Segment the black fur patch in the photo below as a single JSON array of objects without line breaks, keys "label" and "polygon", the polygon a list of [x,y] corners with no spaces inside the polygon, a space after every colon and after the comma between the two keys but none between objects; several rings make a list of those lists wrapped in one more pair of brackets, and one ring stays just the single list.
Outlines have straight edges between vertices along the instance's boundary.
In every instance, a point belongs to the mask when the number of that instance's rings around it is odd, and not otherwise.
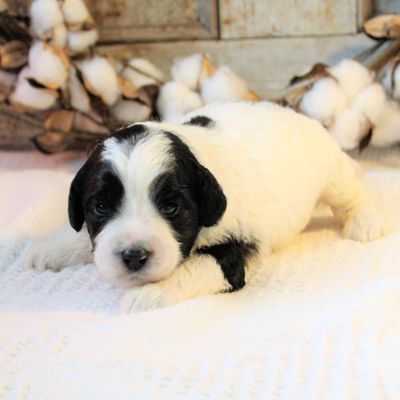
[{"label": "black fur patch", "polygon": [[[201,228],[216,225],[226,209],[226,199],[218,183],[210,172],[199,163],[187,145],[182,142],[178,137],[171,133],[165,132],[171,143],[170,150],[173,162],[169,170],[161,174],[151,185],[149,196],[161,215],[166,219],[175,233],[176,238],[180,244],[181,252],[184,258],[188,256]],[[169,208],[176,208],[175,212],[164,212]]]},{"label": "black fur patch", "polygon": [[204,116],[197,116],[184,123],[184,125],[194,125],[204,127],[206,128],[215,126],[215,121],[214,121],[208,117]]},{"label": "black fur patch", "polygon": [[169,132],[165,132],[171,143],[171,147],[170,151],[175,161],[174,173],[182,179],[186,187],[189,189],[193,199],[197,206],[200,226],[210,227],[218,223],[225,211],[227,204],[226,198],[218,182],[208,169],[201,165],[196,158],[187,145],[175,135]]},{"label": "black fur patch", "polygon": [[[103,143],[99,143],[96,147],[84,165],[78,172],[73,181],[70,188],[69,203],[69,217],[71,225],[75,230],[79,231],[82,227],[83,223],[86,222],[88,231],[93,241],[94,238],[117,211],[122,201],[124,190],[122,184],[109,163],[101,160],[100,155],[104,148]],[[147,128],[142,124],[137,124],[114,131],[112,137],[121,142],[132,139],[138,140],[148,134]],[[105,207],[101,214],[95,212],[96,206],[100,203]]]},{"label": "black fur patch", "polygon": [[220,265],[226,279],[231,286],[231,291],[235,291],[241,289],[245,284],[245,269],[248,259],[257,252],[257,245],[254,243],[245,242],[233,237],[225,242],[211,246],[201,247],[195,251],[199,254],[204,254],[211,255]]},{"label": "black fur patch", "polygon": [[142,124],[136,124],[116,130],[111,136],[115,138],[119,141],[117,142],[122,142],[133,138],[138,139],[147,135],[148,131],[146,126]]},{"label": "black fur patch", "polygon": [[[185,259],[189,254],[191,249],[201,228],[199,221],[198,209],[194,201],[186,180],[184,172],[175,170],[161,175],[153,182],[150,191],[150,197],[156,207],[159,211],[163,218],[167,220],[174,232],[176,240],[180,243],[181,254]],[[173,214],[167,213],[163,210],[168,206],[177,208]]]},{"label": "black fur patch", "polygon": [[84,199],[89,179],[99,167],[101,162],[100,159],[100,155],[103,149],[103,144],[98,144],[94,149],[88,159],[75,176],[70,186],[69,199],[68,211],[70,224],[76,231],[80,231],[84,222],[85,217],[84,212]]},{"label": "black fur patch", "polygon": [[[112,217],[117,211],[122,201],[124,191],[122,184],[109,163],[101,160],[100,155],[103,149],[103,144],[97,146],[89,158],[83,166],[78,172],[71,184],[69,199],[69,217],[71,225],[76,231],[80,230],[85,221],[92,241],[102,228]],[[104,206],[101,215],[95,209],[100,203]]]},{"label": "black fur patch", "polygon": [[[154,180],[150,188],[149,196],[161,214],[170,224],[181,247],[181,251],[183,258],[188,256],[199,232],[202,227],[209,227],[217,224],[225,211],[227,203],[223,191],[210,171],[200,164],[187,145],[182,142],[176,135],[168,132],[163,132],[170,140],[170,148],[165,150],[170,151],[173,161],[171,167]],[[109,162],[102,160],[100,156],[105,146],[99,144],[85,164],[77,174],[72,183],[70,191],[69,211],[70,221],[73,228],[79,231],[85,221],[92,241],[105,225],[118,211],[124,197],[124,188]],[[139,124],[116,131],[113,136],[120,142],[133,139],[133,144],[149,133],[144,125]],[[176,214],[165,210],[176,208]]]},{"label": "black fur patch", "polygon": [[[98,170],[89,178],[83,204],[84,206],[85,220],[90,237],[93,240],[102,229],[106,223],[110,221],[117,212],[121,205],[124,193],[124,189],[122,183],[113,170],[109,162],[103,162]],[[100,203],[102,206],[101,214],[96,210]]]}]

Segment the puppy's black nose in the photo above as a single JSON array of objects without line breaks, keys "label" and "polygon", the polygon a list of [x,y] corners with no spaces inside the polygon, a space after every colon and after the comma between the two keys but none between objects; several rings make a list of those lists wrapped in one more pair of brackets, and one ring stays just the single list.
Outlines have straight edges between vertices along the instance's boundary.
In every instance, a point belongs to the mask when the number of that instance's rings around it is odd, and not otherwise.
[{"label": "puppy's black nose", "polygon": [[147,249],[143,248],[133,247],[128,249],[123,250],[120,254],[126,268],[131,271],[138,271],[143,268],[147,261],[151,253]]}]

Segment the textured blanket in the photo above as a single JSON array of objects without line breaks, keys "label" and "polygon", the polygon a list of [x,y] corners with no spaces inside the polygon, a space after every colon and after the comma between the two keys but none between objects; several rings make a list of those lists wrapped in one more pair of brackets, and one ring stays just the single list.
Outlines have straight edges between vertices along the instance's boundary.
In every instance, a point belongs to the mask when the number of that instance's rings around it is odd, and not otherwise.
[{"label": "textured blanket", "polygon": [[[236,293],[202,297],[169,308],[128,315],[118,315],[118,306],[123,290],[102,282],[93,265],[79,265],[55,273],[47,271],[40,274],[25,269],[22,260],[30,239],[47,233],[60,224],[65,214],[68,184],[81,159],[75,154],[45,158],[32,154],[0,153],[0,399],[324,399],[400,398],[400,231],[400,149],[383,151],[369,150],[361,157],[367,183],[374,191],[392,224],[393,233],[375,242],[364,244],[341,239],[339,227],[327,211],[319,212],[305,231],[286,249],[269,257],[244,289]],[[59,211],[60,219],[50,221],[46,218],[49,208]]]}]

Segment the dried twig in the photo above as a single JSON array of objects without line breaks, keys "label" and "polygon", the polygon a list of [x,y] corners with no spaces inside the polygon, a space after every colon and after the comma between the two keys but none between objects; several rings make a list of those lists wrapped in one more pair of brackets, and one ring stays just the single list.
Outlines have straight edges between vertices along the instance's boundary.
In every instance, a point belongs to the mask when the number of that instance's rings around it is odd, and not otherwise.
[{"label": "dried twig", "polygon": [[[52,131],[61,133],[65,133],[64,131],[57,129],[46,129],[43,124],[43,119],[38,117],[37,113],[21,113],[14,110],[11,107],[4,104],[0,104],[0,115],[4,116],[10,119],[21,122],[34,128],[42,130],[44,132],[48,132]],[[78,139],[83,140],[87,140],[91,142],[95,142],[102,139],[108,135],[100,132],[96,133],[79,129],[74,129],[69,132]],[[80,114],[87,116],[83,113]]]},{"label": "dried twig", "polygon": [[380,46],[376,48],[374,53],[370,57],[366,59],[364,65],[371,70],[377,73],[399,52],[400,48],[400,38],[395,40],[390,40],[386,42],[388,44],[385,46]]}]

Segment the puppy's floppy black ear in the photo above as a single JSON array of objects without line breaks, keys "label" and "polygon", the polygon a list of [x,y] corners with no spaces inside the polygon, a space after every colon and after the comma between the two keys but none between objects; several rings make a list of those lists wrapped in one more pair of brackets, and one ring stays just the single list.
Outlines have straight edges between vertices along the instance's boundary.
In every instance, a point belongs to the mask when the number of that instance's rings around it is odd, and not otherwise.
[{"label": "puppy's floppy black ear", "polygon": [[208,227],[215,225],[226,211],[227,201],[222,189],[215,178],[209,170],[199,163],[195,156],[184,142],[174,134],[165,131],[166,136],[171,140],[171,151],[174,155],[176,160],[178,169],[187,173],[187,183],[197,204],[199,217],[199,222],[201,226]]},{"label": "puppy's floppy black ear", "polygon": [[84,222],[84,198],[86,190],[87,190],[88,178],[93,172],[95,166],[98,162],[101,148],[98,144],[88,159],[78,172],[72,182],[70,186],[68,210],[69,220],[72,227],[75,231],[80,231]]},{"label": "puppy's floppy black ear", "polygon": [[87,167],[87,161],[84,166],[80,169],[75,177],[72,182],[70,187],[68,209],[69,220],[72,227],[77,232],[81,230],[84,220],[84,215],[83,198],[85,187],[87,172],[88,168]]},{"label": "puppy's floppy black ear", "polygon": [[199,210],[199,220],[201,225],[205,227],[211,227],[217,223],[225,212],[227,205],[227,200],[218,182],[209,170],[196,161],[195,174],[197,179],[196,192],[196,198]]}]

